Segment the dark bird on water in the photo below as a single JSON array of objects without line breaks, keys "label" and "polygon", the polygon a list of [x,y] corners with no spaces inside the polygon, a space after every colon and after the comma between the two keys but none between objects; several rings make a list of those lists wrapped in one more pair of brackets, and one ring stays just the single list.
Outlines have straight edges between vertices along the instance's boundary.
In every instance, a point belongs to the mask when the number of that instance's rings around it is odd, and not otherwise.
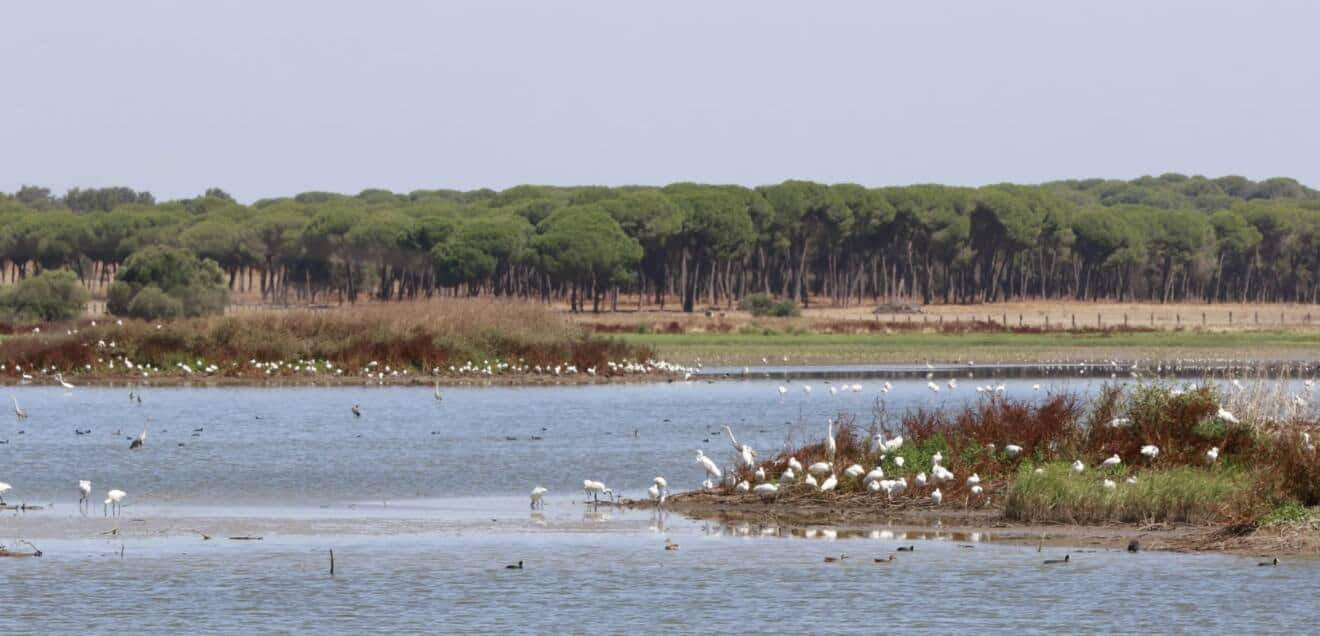
[{"label": "dark bird on water", "polygon": [[1140,551],[1140,545],[1138,539],[1131,539],[1127,546],[1127,551],[1134,553]]},{"label": "dark bird on water", "polygon": [[1066,554],[1063,559],[1053,559],[1045,560],[1043,564],[1064,564],[1070,562],[1070,554]]},{"label": "dark bird on water", "polygon": [[524,569],[524,562],[520,560],[516,564],[506,565],[505,568],[508,569]]},{"label": "dark bird on water", "polygon": [[911,552],[915,551],[915,545],[910,545],[908,546],[901,546],[897,548],[897,551],[907,552]]},{"label": "dark bird on water", "polygon": [[824,557],[824,562],[831,563],[847,559],[849,555],[843,554],[838,557],[834,557],[830,556]]},{"label": "dark bird on water", "polygon": [[1270,560],[1272,561],[1258,563],[1258,566],[1278,566],[1278,561],[1277,557]]},{"label": "dark bird on water", "polygon": [[130,443],[130,450],[134,450],[142,448],[144,444],[147,435],[147,431],[144,429],[142,433],[135,439]]},{"label": "dark bird on water", "polygon": [[355,417],[361,417],[361,412],[360,408],[358,404],[354,404],[351,409],[351,410]]},{"label": "dark bird on water", "polygon": [[886,558],[875,558],[874,561],[876,563],[889,563],[895,561],[896,559],[895,555],[891,554]]}]

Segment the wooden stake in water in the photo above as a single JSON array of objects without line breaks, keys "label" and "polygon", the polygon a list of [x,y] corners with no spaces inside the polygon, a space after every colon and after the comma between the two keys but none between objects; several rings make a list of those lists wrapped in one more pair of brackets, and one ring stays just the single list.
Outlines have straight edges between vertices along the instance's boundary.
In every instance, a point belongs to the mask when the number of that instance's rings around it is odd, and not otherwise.
[{"label": "wooden stake in water", "polygon": [[329,549],[330,567],[330,575],[334,577],[335,567],[333,549]]}]

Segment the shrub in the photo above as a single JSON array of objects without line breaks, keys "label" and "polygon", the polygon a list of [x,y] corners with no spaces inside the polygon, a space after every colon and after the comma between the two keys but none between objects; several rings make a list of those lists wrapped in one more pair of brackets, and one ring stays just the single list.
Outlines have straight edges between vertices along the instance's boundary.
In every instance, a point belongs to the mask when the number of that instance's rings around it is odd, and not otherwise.
[{"label": "shrub", "polygon": [[774,304],[773,300],[768,294],[762,293],[755,293],[744,296],[739,302],[738,307],[741,310],[750,312],[755,316],[760,316],[767,315]]},{"label": "shrub", "polygon": [[73,319],[82,313],[89,296],[72,272],[65,270],[47,271],[27,278],[0,292],[0,317],[7,321],[31,320],[48,321]]},{"label": "shrub", "polygon": [[767,315],[775,317],[795,317],[800,316],[801,311],[797,304],[789,300],[784,300],[774,303],[770,308]]},{"label": "shrub", "polygon": [[190,252],[178,248],[159,246],[151,246],[133,253],[120,269],[107,294],[107,309],[113,314],[131,316],[144,319],[164,319],[222,313],[227,302],[228,290],[224,273],[214,261],[199,259]]}]

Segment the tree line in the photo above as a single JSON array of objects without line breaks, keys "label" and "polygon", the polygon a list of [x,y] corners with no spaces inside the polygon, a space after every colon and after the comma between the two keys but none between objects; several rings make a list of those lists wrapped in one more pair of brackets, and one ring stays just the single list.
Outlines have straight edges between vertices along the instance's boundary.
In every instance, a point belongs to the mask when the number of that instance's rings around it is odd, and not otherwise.
[{"label": "tree line", "polygon": [[35,270],[68,269],[90,288],[108,285],[130,254],[151,246],[180,247],[219,266],[231,290],[258,293],[268,303],[351,303],[367,296],[382,300],[481,295],[567,300],[575,310],[617,308],[621,294],[637,304],[725,307],[754,292],[799,302],[843,305],[881,301],[972,303],[1027,299],[1247,302],[1316,302],[1320,294],[1320,193],[1285,177],[1255,181],[1236,176],[1213,178],[1167,174],[1128,181],[1091,179],[1027,185],[1000,184],[975,188],[928,185],[877,188],[796,181],[758,187],[677,183],[661,187],[558,187],[525,185],[502,190],[421,190],[403,194],[373,188],[351,196],[317,191],[241,204],[216,187],[195,198],[159,202],[149,193],[125,188],[73,189],[61,197],[34,185],[0,196],[0,256],[11,279],[23,279]]}]

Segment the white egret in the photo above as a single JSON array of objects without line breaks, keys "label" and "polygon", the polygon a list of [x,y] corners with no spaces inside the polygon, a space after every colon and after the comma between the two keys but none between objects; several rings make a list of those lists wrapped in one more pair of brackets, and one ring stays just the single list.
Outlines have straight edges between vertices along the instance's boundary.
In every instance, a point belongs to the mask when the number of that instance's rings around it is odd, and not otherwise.
[{"label": "white egret", "polygon": [[79,504],[80,508],[88,503],[91,490],[91,484],[90,480],[78,480],[78,486],[80,494]]},{"label": "white egret", "polygon": [[1074,474],[1079,474],[1083,472],[1086,466],[1079,460],[1075,460],[1071,466],[1071,472]]},{"label": "white egret", "polygon": [[754,474],[755,479],[759,483],[766,481],[766,473],[764,467],[758,467]]},{"label": "white egret", "polygon": [[1150,460],[1154,460],[1158,456],[1160,451],[1158,447],[1154,445],[1144,445],[1139,452]]},{"label": "white egret", "polygon": [[804,480],[804,483],[814,489],[818,487],[818,483],[816,479],[813,475],[808,474]]},{"label": "white egret", "polygon": [[1041,389],[1041,385],[1039,384],[1033,384],[1032,386],[1032,390],[1037,392]]},{"label": "white egret", "polygon": [[838,390],[836,387],[832,386],[828,389],[829,395],[833,396],[837,395]]},{"label": "white egret", "polygon": [[0,482],[0,504],[5,504],[3,494],[13,488],[10,484],[4,482]]},{"label": "white egret", "polygon": [[832,474],[819,486],[822,491],[830,491],[834,490],[837,485],[838,481],[836,475]]},{"label": "white egret", "polygon": [[837,446],[833,431],[833,423],[832,419],[827,419],[827,426],[826,449],[831,462],[834,460],[837,450]]},{"label": "white egret", "polygon": [[109,505],[109,514],[115,516],[120,516],[122,499],[128,494],[125,491],[117,489],[112,489],[107,492],[107,498],[104,502],[103,513],[105,512],[104,507]]},{"label": "white egret", "polygon": [[942,503],[943,495],[940,489],[936,488],[931,494],[931,498],[934,504],[939,505]]},{"label": "white egret", "polygon": [[1129,418],[1113,418],[1110,423],[1110,428],[1119,428],[1124,427],[1130,425],[1131,421]]},{"label": "white egret", "polygon": [[884,480],[877,480],[866,483],[866,487],[869,492],[875,493],[880,491],[884,488],[883,484]]},{"label": "white egret", "polygon": [[440,384],[438,379],[435,384],[433,396],[435,401],[442,401],[443,397],[440,390]]},{"label": "white egret", "polygon": [[968,486],[975,486],[979,484],[981,480],[979,477],[979,474],[975,473],[973,475],[967,478],[966,482]]},{"label": "white egret", "polygon": [[901,456],[896,456],[892,458],[894,463],[897,467],[903,467],[905,463],[905,458]]},{"label": "white egret", "polygon": [[1239,420],[1233,413],[1221,407],[1218,410],[1217,417],[1232,424],[1238,424]]},{"label": "white egret", "polygon": [[754,493],[764,499],[768,499],[772,498],[777,494],[778,486],[768,483],[764,483],[758,485],[753,489]]},{"label": "white egret", "polygon": [[1023,450],[1021,446],[1014,444],[1007,444],[1004,450],[1010,457],[1017,456]]},{"label": "white egret", "polygon": [[777,389],[779,395],[781,399],[786,396],[788,391],[786,387],[780,384]]},{"label": "white egret", "polygon": [[938,393],[940,390],[939,386],[932,381],[927,383],[927,388],[933,393]]},{"label": "white egret", "polygon": [[1112,490],[1116,489],[1116,483],[1110,479],[1106,478],[1102,482],[1103,487],[1108,490]]},{"label": "white egret", "polygon": [[780,476],[780,483],[788,483],[794,481],[796,478],[795,471],[791,468],[787,468]]},{"label": "white egret", "polygon": [[1219,455],[1219,448],[1216,446],[1208,450],[1205,454],[1206,461],[1208,464],[1213,463],[1216,461]]},{"label": "white egret", "polygon": [[741,480],[735,487],[736,492],[745,493],[750,491],[750,484],[745,480]]},{"label": "white egret", "polygon": [[713,460],[706,456],[702,450],[698,449],[696,452],[696,463],[700,464],[708,475],[714,479],[722,479],[723,473]]},{"label": "white egret", "polygon": [[938,465],[942,464],[943,456],[941,452],[938,451],[931,457],[932,465]]},{"label": "white egret", "polygon": [[818,462],[813,464],[807,469],[810,474],[819,477],[829,474],[834,470],[831,462]]},{"label": "white egret", "polygon": [[885,478],[885,473],[881,467],[878,466],[866,474],[863,479],[863,484],[868,484]]},{"label": "white egret", "polygon": [[15,414],[17,419],[26,419],[28,415],[26,411],[20,407],[16,397],[10,396],[13,401]]},{"label": "white egret", "polygon": [[915,478],[914,480],[917,486],[922,487],[926,487],[928,480],[927,476],[925,472],[920,472]]},{"label": "white egret", "polygon": [[900,435],[884,442],[884,448],[885,452],[890,453],[894,452],[900,448],[904,442],[904,438]]},{"label": "white egret", "polygon": [[1133,485],[1137,484],[1137,480],[1135,476],[1129,476],[1125,481],[1125,483],[1129,485]]},{"label": "white egret", "polygon": [[981,495],[984,491],[983,487],[978,484],[971,487],[970,492],[972,496],[977,496]]},{"label": "white egret", "polygon": [[75,388],[75,386],[65,380],[61,373],[57,373],[53,376],[57,381],[63,388],[67,390],[71,390]]},{"label": "white egret", "polygon": [[810,395],[812,391],[812,386],[808,384],[807,385],[803,385],[802,390],[804,394]]},{"label": "white egret", "polygon": [[803,468],[802,464],[794,457],[790,457],[788,461],[788,465],[789,469],[798,472],[802,472]]},{"label": "white egret", "polygon": [[1106,459],[1102,462],[1101,467],[1106,469],[1115,467],[1121,464],[1121,457],[1117,454],[1113,454],[1112,456]]},{"label": "white egret", "polygon": [[865,470],[861,465],[853,464],[845,469],[845,476],[854,479],[865,474]]},{"label": "white egret", "polygon": [[530,508],[535,509],[544,505],[543,500],[544,496],[549,490],[541,486],[534,487],[530,493]]}]

